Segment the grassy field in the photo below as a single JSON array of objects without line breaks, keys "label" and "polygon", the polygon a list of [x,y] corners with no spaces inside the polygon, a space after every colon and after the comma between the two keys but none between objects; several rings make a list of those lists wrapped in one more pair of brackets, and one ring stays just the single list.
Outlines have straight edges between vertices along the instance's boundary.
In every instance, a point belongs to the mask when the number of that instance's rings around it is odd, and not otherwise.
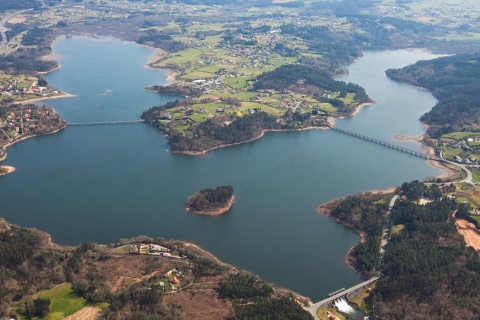
[{"label": "grassy field", "polygon": [[331,308],[327,308],[322,306],[317,309],[316,313],[319,319],[328,319],[327,315],[327,311],[328,311],[333,314],[338,318],[336,319],[345,320],[347,319],[342,315],[335,309]]},{"label": "grassy field", "polygon": [[470,216],[470,217],[475,220],[479,223],[480,223],[480,216],[475,216],[474,215]]},{"label": "grassy field", "polygon": [[476,135],[480,135],[476,132],[452,132],[454,133],[445,134],[440,137],[443,138],[451,138],[457,140],[458,140],[471,136]]},{"label": "grassy field", "polygon": [[397,234],[399,234],[405,227],[405,225],[401,224],[397,225],[394,225],[391,229],[391,233],[392,235]]},{"label": "grassy field", "polygon": [[366,301],[366,299],[369,295],[371,291],[375,288],[376,284],[377,283],[373,283],[373,284],[364,289],[358,294],[353,298],[349,300],[352,303],[356,305],[363,311],[367,313],[372,313],[373,311],[373,306]]},{"label": "grassy field", "polygon": [[[44,319],[48,320],[53,320],[62,319],[74,313],[82,308],[86,305],[86,300],[82,298],[77,296],[73,293],[72,288],[70,283],[63,283],[49,290],[43,291],[38,293],[33,296],[35,298],[45,298],[51,301],[50,307],[50,311],[49,315]],[[33,319],[39,319],[38,317]]]},{"label": "grassy field", "polygon": [[473,181],[476,182],[480,181],[480,169],[476,168],[475,169],[471,169],[471,172],[473,177]]}]

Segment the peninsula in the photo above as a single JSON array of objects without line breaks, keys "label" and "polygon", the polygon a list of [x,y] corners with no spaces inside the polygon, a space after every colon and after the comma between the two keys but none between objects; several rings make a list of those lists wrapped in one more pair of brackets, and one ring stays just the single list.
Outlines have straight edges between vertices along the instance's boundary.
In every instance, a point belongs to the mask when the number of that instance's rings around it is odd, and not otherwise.
[{"label": "peninsula", "polygon": [[235,197],[234,198],[233,188],[230,184],[226,186],[222,186],[214,189],[207,188],[200,191],[189,197],[185,205],[186,211],[192,211],[198,214],[213,215],[218,215],[222,214],[226,212],[230,209],[233,204]]},{"label": "peninsula", "polygon": [[312,320],[311,315],[301,307],[309,304],[309,300],[293,292],[273,285],[249,273],[222,262],[209,253],[191,243],[142,236],[123,240],[110,246],[88,242],[74,247],[55,244],[47,233],[14,225],[0,218],[0,268],[4,276],[0,278],[0,286],[3,290],[0,299],[0,318],[64,318],[70,316],[77,319],[193,319],[235,319],[277,317],[283,319]]},{"label": "peninsula", "polygon": [[[66,127],[66,123],[57,112],[50,107],[43,106],[43,107],[31,104],[11,104],[4,107],[0,106],[0,162],[4,160],[7,156],[6,148],[22,140],[32,137],[54,133]],[[0,175],[8,174],[14,171],[14,167],[0,167]]]}]

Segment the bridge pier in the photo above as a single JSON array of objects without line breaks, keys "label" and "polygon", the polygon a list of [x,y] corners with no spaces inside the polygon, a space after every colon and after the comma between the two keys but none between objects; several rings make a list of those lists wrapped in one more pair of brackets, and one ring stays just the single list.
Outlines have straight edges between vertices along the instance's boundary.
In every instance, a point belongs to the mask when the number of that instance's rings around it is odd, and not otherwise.
[{"label": "bridge pier", "polygon": [[329,127],[333,130],[352,136],[368,141],[387,147],[415,156],[430,160],[439,161],[445,161],[444,159],[433,156],[428,155],[412,150],[377,139],[359,134],[355,132],[350,131],[330,125]]}]

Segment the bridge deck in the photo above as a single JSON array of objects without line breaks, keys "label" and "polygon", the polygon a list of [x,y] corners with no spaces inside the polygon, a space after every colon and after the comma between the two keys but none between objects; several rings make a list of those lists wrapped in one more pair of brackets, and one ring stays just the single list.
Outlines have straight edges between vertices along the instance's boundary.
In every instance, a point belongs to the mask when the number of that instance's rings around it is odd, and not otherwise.
[{"label": "bridge deck", "polygon": [[409,149],[396,145],[377,139],[370,137],[354,132],[331,125],[329,127],[333,130],[340,132],[368,141],[385,146],[390,148],[422,158],[427,159],[438,161],[444,161],[443,159],[435,156],[429,155]]},{"label": "bridge deck", "polygon": [[129,124],[142,123],[146,121],[142,119],[139,120],[132,120],[118,121],[114,121],[94,122],[75,122],[67,123],[67,126],[83,126],[102,125],[110,125],[125,124]]}]

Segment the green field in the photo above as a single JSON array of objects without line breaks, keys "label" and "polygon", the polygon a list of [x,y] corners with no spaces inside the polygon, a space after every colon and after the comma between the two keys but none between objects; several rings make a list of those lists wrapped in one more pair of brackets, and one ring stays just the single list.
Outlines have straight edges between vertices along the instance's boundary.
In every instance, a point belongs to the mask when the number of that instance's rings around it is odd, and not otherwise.
[{"label": "green field", "polygon": [[480,216],[476,216],[472,215],[470,217],[475,220],[479,223],[480,223]]},{"label": "green field", "polygon": [[[34,298],[42,298],[49,299],[51,303],[50,306],[50,311],[47,317],[43,319],[50,320],[55,320],[62,319],[74,313],[82,308],[86,305],[86,299],[79,297],[74,294],[70,283],[63,283],[51,289],[37,293],[38,294],[33,295]],[[39,319],[38,317],[33,319]]]},{"label": "green field", "polygon": [[443,138],[451,138],[456,140],[460,140],[470,136],[477,136],[479,135],[478,132],[452,132],[454,133],[445,134],[440,137]]}]

